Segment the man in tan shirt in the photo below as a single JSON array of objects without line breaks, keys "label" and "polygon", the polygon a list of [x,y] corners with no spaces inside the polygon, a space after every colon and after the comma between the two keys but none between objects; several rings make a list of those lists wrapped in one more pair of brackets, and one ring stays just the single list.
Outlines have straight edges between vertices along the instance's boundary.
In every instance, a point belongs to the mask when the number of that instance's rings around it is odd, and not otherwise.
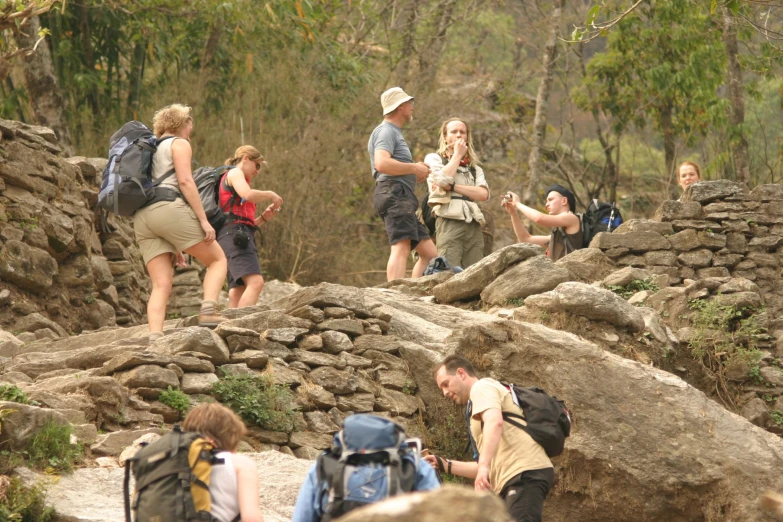
[{"label": "man in tan shirt", "polygon": [[[504,423],[503,412],[523,414],[522,410],[514,404],[510,391],[494,379],[479,379],[472,364],[462,356],[450,355],[438,366],[435,373],[435,379],[443,394],[458,404],[465,404],[470,412],[470,434],[478,455],[477,462],[467,462],[446,460],[445,472],[472,479],[476,490],[490,489],[503,498],[513,519],[519,522],[541,522],[543,502],[554,481],[554,468],[543,447],[533,440],[524,430]],[[431,455],[424,458],[435,468],[439,470],[439,457]]]}]

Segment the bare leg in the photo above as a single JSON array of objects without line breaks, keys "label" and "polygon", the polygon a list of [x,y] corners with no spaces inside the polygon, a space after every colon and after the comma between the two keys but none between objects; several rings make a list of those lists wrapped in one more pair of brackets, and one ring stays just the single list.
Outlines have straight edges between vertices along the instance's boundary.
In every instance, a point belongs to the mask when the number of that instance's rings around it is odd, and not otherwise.
[{"label": "bare leg", "polygon": [[419,259],[414,266],[412,274],[413,278],[421,277],[430,261],[437,256],[437,250],[434,242],[429,238],[418,243],[414,250],[419,254]]},{"label": "bare leg", "polygon": [[410,240],[403,240],[391,245],[391,251],[387,266],[387,281],[390,281],[394,279],[404,278],[406,274],[407,258],[410,253]]},{"label": "bare leg", "polygon": [[204,290],[204,300],[217,301],[220,292],[226,279],[227,269],[227,261],[224,252],[216,241],[209,243],[201,242],[193,246],[186,250],[187,253],[193,256],[203,264],[207,266],[207,272],[204,278],[203,286]]},{"label": "bare leg", "polygon": [[173,270],[171,254],[167,253],[156,256],[146,264],[152,284],[152,290],[148,302],[147,309],[149,332],[162,332],[165,318],[168,299],[171,293],[173,277]]},{"label": "bare leg", "polygon": [[245,286],[239,286],[230,289],[228,293],[229,297],[229,308],[231,309],[238,308],[240,300],[246,288]]},{"label": "bare leg", "polygon": [[259,274],[251,274],[242,277],[243,282],[245,282],[245,289],[239,301],[238,306],[240,308],[248,306],[252,306],[256,304],[264,285],[264,278]]}]

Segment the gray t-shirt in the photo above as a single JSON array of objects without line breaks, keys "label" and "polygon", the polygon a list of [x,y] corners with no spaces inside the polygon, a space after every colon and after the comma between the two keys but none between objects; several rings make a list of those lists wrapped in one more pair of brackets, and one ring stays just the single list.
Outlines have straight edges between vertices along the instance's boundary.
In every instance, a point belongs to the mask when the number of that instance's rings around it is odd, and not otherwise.
[{"label": "gray t-shirt", "polygon": [[374,179],[378,181],[387,180],[391,180],[405,183],[413,190],[415,190],[416,181],[416,177],[414,173],[398,176],[391,176],[378,172],[375,167],[374,160],[374,152],[379,149],[387,151],[391,153],[391,158],[404,163],[413,163],[413,159],[409,148],[403,136],[400,128],[388,122],[384,121],[378,126],[374,130],[368,142],[368,148],[371,165],[371,171]]}]

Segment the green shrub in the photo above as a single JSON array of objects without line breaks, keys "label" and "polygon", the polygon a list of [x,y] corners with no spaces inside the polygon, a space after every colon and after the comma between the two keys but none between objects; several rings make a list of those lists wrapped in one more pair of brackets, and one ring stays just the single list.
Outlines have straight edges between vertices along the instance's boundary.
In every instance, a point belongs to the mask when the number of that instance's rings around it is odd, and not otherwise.
[{"label": "green shrub", "polygon": [[42,468],[51,468],[57,471],[71,471],[75,463],[81,460],[83,449],[81,444],[71,444],[72,427],[68,424],[63,425],[53,422],[49,422],[38,431],[28,445],[26,452],[27,458],[33,467]]},{"label": "green shrub", "polygon": [[38,402],[29,399],[23,391],[18,386],[11,384],[0,384],[0,400],[9,401],[36,406],[39,406]]},{"label": "green shrub", "polygon": [[162,403],[176,410],[183,416],[190,408],[190,400],[187,394],[179,390],[172,389],[169,385],[169,388],[161,393],[158,400]]},{"label": "green shrub", "polygon": [[659,291],[659,287],[649,279],[643,280],[632,280],[629,284],[624,286],[612,285],[608,285],[607,289],[615,293],[624,299],[628,299],[639,291],[646,290],[653,292]]},{"label": "green shrub", "polygon": [[29,487],[25,486],[19,478],[2,475],[0,479],[0,521],[29,522],[52,522],[55,517],[55,509],[45,506],[45,488],[39,484]]},{"label": "green shrub", "polygon": [[779,410],[774,410],[770,412],[771,417],[773,421],[778,426],[783,426],[783,412]]},{"label": "green shrub", "polygon": [[268,377],[259,377],[243,375],[231,375],[223,378],[217,383],[213,385],[212,391],[217,397],[220,402],[224,403],[238,414],[246,423],[255,425],[268,430],[289,432],[293,430],[293,415],[296,408],[293,394],[288,387],[276,384]]}]

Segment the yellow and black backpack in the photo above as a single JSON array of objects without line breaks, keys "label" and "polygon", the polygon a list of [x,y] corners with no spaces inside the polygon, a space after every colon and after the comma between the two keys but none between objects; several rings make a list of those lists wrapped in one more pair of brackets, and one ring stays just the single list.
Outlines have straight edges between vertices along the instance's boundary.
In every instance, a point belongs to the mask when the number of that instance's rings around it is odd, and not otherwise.
[{"label": "yellow and black backpack", "polygon": [[[216,458],[213,444],[198,433],[183,432],[179,426],[174,426],[173,430],[155,442],[142,447],[125,465],[124,496],[126,522],[169,522],[214,521],[211,511],[211,501],[209,486],[212,466],[223,464],[223,459]],[[135,482],[133,498],[129,496],[130,476],[132,472]]]}]

